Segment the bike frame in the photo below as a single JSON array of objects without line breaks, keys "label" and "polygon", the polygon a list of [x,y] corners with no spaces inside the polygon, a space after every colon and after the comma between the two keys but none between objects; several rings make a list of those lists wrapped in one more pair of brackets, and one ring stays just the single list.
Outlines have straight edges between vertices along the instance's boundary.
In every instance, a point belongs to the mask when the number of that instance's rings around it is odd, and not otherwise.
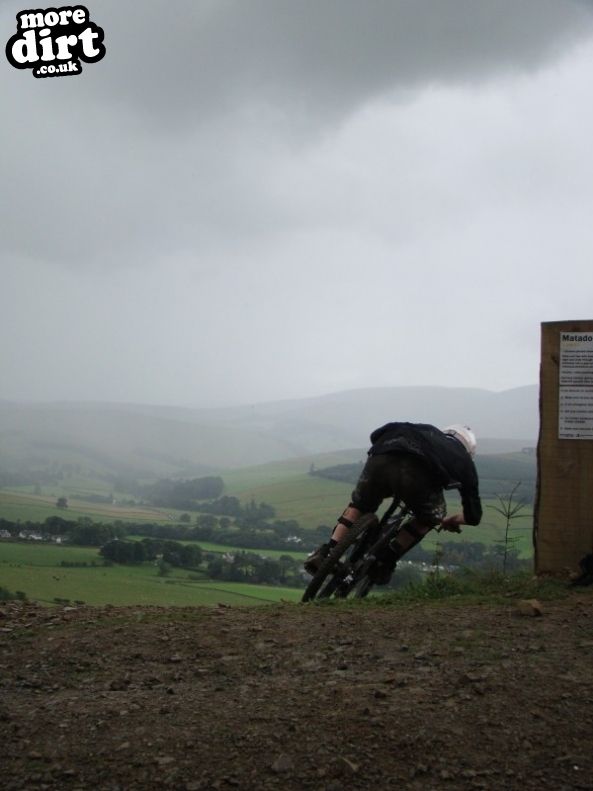
[{"label": "bike frame", "polygon": [[[412,517],[412,513],[401,500],[394,498],[379,521],[371,514],[366,514],[359,518],[349,530],[347,535],[332,549],[307,587],[302,598],[303,603],[316,598],[320,599],[332,597],[345,598],[352,592],[359,598],[366,596],[373,586],[368,574],[373,565],[380,559],[381,553],[397,535],[407,522],[407,517]],[[458,482],[450,482],[444,489],[459,489],[462,485]],[[437,530],[443,529],[441,525]]]},{"label": "bike frame", "polygon": [[[333,551],[308,586],[303,597],[303,601],[308,601],[314,598],[322,599],[331,597],[344,598],[352,593],[359,598],[366,596],[374,584],[368,579],[368,573],[383,551],[397,535],[411,513],[400,500],[394,499],[379,521],[373,519],[359,535],[348,535]],[[350,530],[357,529],[355,524]],[[347,546],[342,549],[344,542]]]}]

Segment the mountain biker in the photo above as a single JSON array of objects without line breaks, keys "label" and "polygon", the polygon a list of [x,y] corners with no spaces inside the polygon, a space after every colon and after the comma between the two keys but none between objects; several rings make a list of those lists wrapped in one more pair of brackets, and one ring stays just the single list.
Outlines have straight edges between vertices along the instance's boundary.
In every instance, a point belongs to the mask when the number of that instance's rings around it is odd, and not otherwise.
[{"label": "mountain biker", "polygon": [[[379,558],[369,576],[374,584],[387,584],[399,559],[423,539],[430,530],[438,525],[452,532],[459,532],[462,524],[479,525],[482,515],[477,471],[473,460],[476,449],[475,433],[467,426],[456,423],[441,430],[429,424],[401,422],[391,422],[373,431],[368,458],[353,492],[351,501],[338,520],[328,543],[324,543],[307,558],[304,567],[307,572],[314,575],[329,552],[346,535],[348,530],[361,515],[376,512],[384,498],[393,497],[404,502],[414,516],[402,528],[383,558]],[[459,488],[463,511],[446,517],[446,505],[443,492],[444,488]]]}]

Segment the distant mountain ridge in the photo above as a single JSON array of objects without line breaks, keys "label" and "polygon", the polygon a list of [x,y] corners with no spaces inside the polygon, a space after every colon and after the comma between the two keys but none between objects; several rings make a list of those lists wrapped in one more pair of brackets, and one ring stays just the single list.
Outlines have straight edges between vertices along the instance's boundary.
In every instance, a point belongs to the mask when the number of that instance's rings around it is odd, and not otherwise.
[{"label": "distant mountain ridge", "polygon": [[378,388],[340,392],[318,397],[222,408],[204,409],[113,403],[16,403],[0,401],[0,468],[68,459],[74,463],[91,463],[133,475],[204,474],[218,470],[259,464],[352,448],[367,448],[370,431],[391,419],[427,422],[441,426],[455,422],[469,423],[482,440],[481,449],[487,452],[517,450],[523,445],[535,445],[538,429],[538,390],[536,384],[499,392],[470,388],[421,387]]}]

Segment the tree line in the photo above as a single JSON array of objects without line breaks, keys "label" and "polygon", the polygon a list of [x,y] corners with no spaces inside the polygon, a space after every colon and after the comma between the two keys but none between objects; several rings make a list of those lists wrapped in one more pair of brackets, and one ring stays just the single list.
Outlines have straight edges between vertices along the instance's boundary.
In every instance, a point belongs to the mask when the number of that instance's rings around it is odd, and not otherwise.
[{"label": "tree line", "polygon": [[[476,458],[476,465],[480,481],[480,490],[482,497],[491,498],[509,491],[516,485],[517,495],[527,504],[533,504],[535,493],[536,471],[535,463],[528,455],[518,460],[510,458],[504,455],[499,458],[495,456],[478,456]],[[342,482],[354,485],[357,481],[363,466],[362,462],[351,464],[342,464],[319,469],[312,466],[308,473],[312,476]]]},{"label": "tree line", "polygon": [[100,555],[105,559],[112,562],[123,564],[136,564],[161,559],[173,566],[184,568],[196,568],[202,563],[203,555],[201,548],[195,544],[184,544],[171,540],[161,540],[145,538],[139,541],[132,541],[116,539],[106,542],[100,549]]},{"label": "tree line", "polygon": [[118,478],[112,480],[114,491],[129,493],[143,502],[156,507],[173,508],[178,510],[197,511],[222,516],[239,517],[247,519],[269,519],[275,516],[275,510],[271,505],[264,503],[257,503],[252,499],[248,504],[242,504],[237,497],[223,495],[225,481],[219,476],[206,476],[201,478],[187,479],[174,479],[164,478],[148,485],[142,485],[133,480]]},{"label": "tree line", "polygon": [[267,519],[263,516],[274,512],[271,506],[261,502],[252,508],[248,505],[240,512],[246,515],[234,519],[224,516],[220,517],[207,513],[199,513],[193,525],[184,520],[176,524],[163,525],[151,522],[126,522],[119,520],[109,523],[93,522],[87,518],[69,520],[59,516],[48,517],[44,522],[15,522],[0,518],[0,530],[6,530],[14,539],[21,533],[34,533],[49,541],[59,536],[71,543],[86,546],[101,546],[111,539],[117,538],[121,539],[128,535],[186,541],[207,541],[248,549],[267,549],[284,550],[288,548],[309,551],[326,539],[329,529],[326,525],[310,530],[302,529],[296,520]]},{"label": "tree line", "polygon": [[109,540],[115,538],[123,538],[126,534],[124,523],[99,523],[83,517],[76,520],[68,520],[58,516],[50,516],[43,522],[15,522],[0,517],[0,531],[4,530],[9,533],[11,537],[18,538],[20,534],[37,534],[47,540],[58,538],[67,539],[70,543],[82,546],[100,546]]},{"label": "tree line", "polygon": [[[504,550],[500,542],[490,545],[486,545],[480,542],[462,541],[446,541],[438,544],[438,549],[426,549],[420,543],[405,556],[405,560],[431,565],[436,562],[440,565],[451,567],[466,567],[478,570],[490,570],[499,568]],[[520,558],[519,553],[515,548],[507,549],[507,570],[514,571],[531,567],[531,561]]]},{"label": "tree line", "polygon": [[[199,514],[194,525],[181,524],[165,525],[154,523],[127,523],[119,520],[112,523],[94,523],[87,519],[67,520],[58,516],[48,517],[43,523],[21,522],[0,519],[0,530],[6,530],[14,538],[21,532],[38,534],[47,539],[59,536],[76,545],[101,547],[114,539],[120,539],[118,550],[123,558],[129,550],[123,544],[133,547],[145,543],[141,541],[121,541],[127,536],[141,536],[153,540],[152,544],[146,544],[145,549],[152,545],[154,552],[141,556],[143,549],[135,549],[137,562],[153,559],[164,543],[207,541],[244,549],[268,549],[283,550],[289,546],[305,551],[314,548],[327,539],[331,528],[322,525],[312,530],[305,530],[294,520],[276,520],[272,522],[243,523],[240,519],[233,523],[228,517],[218,518],[211,514]],[[488,568],[496,564],[502,550],[498,545],[487,546],[481,542],[462,541],[440,542],[444,564],[477,568]],[[434,556],[434,550],[425,549],[420,543],[405,557],[416,562],[431,563]],[[520,564],[518,553],[511,549],[510,563],[513,568]],[[288,538],[301,538],[301,542],[289,542]],[[111,558],[117,562],[136,562],[130,559],[121,561]]]},{"label": "tree line", "polygon": [[305,583],[302,568],[302,562],[287,555],[283,555],[276,559],[249,552],[239,552],[224,556],[212,555],[207,563],[207,574],[209,578],[226,581],[267,584],[294,587],[303,587]]},{"label": "tree line", "polygon": [[214,542],[219,544],[249,549],[266,549],[285,550],[289,547],[305,551],[311,550],[327,538],[330,528],[323,525],[313,529],[303,529],[296,520],[267,520],[250,518],[238,518],[233,521],[228,517],[216,517],[212,514],[200,514],[192,525],[184,521],[174,525],[165,525],[153,523],[125,523],[125,529],[129,535],[134,535],[190,541]]},{"label": "tree line", "polygon": [[203,572],[206,577],[217,580],[302,587],[304,583],[301,562],[285,554],[277,559],[266,557],[256,553],[242,551],[223,554],[217,553],[204,553],[197,544],[182,544],[169,540],[162,541],[146,538],[139,541],[113,540],[101,547],[100,554],[107,562],[129,565],[139,564],[151,561],[159,564],[159,573],[166,574],[168,566]]},{"label": "tree line", "polygon": [[[108,545],[112,556],[103,554],[104,558],[113,562],[139,563],[155,559],[165,551],[172,556],[165,562],[186,567],[201,563],[197,554],[192,557],[190,549],[180,550],[184,545],[175,542],[211,542],[247,550],[284,550],[288,548],[309,551],[326,541],[331,529],[327,526],[321,525],[311,530],[305,530],[294,520],[264,520],[260,515],[266,512],[265,504],[259,504],[256,516],[252,515],[234,518],[206,513],[199,513],[194,522],[165,525],[149,522],[129,523],[117,520],[112,523],[96,523],[86,518],[68,520],[58,516],[50,516],[43,523],[11,521],[0,517],[0,531],[5,531],[15,539],[21,534],[37,534],[48,541],[60,537],[75,545],[102,547]],[[462,540],[439,543],[440,563],[444,565],[482,569],[499,567],[504,549],[500,544],[489,545]],[[436,552],[419,544],[405,558],[414,562],[432,564]],[[512,547],[507,547],[507,567],[509,571],[524,567],[530,563],[520,559],[518,552]],[[125,541],[126,536],[141,536],[148,541]],[[225,567],[219,572],[226,575],[239,573]],[[214,564],[213,569],[217,574],[218,565]]]}]

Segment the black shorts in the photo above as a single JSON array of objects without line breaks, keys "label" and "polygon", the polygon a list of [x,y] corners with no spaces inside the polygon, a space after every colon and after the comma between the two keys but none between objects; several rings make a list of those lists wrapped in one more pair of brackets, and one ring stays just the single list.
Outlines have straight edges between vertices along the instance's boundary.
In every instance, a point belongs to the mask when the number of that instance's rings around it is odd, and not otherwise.
[{"label": "black shorts", "polygon": [[376,511],[384,499],[394,497],[404,502],[421,524],[433,526],[440,524],[446,515],[446,506],[442,486],[435,482],[434,474],[423,460],[411,454],[393,453],[376,455],[369,457],[352,494],[352,504],[358,509],[366,513]]}]

